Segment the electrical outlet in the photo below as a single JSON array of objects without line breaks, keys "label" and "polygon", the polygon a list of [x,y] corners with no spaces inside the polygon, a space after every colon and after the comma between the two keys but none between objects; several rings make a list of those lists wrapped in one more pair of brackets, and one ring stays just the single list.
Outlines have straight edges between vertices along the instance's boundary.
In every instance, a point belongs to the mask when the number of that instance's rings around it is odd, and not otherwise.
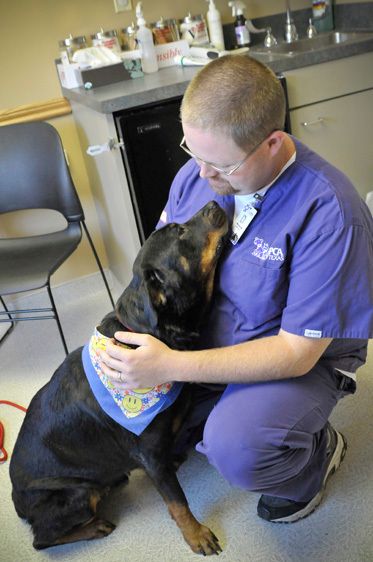
[{"label": "electrical outlet", "polygon": [[114,0],[114,4],[115,10],[116,13],[133,10],[132,9],[132,5],[131,0]]}]

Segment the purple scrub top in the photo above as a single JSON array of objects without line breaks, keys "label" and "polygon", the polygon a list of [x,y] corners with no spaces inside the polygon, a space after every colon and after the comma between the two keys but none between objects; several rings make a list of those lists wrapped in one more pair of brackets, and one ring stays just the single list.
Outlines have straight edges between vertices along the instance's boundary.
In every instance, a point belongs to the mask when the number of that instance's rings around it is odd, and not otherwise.
[{"label": "purple scrub top", "polygon": [[[316,338],[327,337],[335,338],[324,354],[336,367],[353,373],[365,361],[367,341],[373,334],[373,221],[370,211],[346,176],[294,138],[296,146],[296,160],[267,191],[256,216],[236,245],[228,244],[217,273],[213,304],[208,322],[200,343],[201,348],[221,347],[253,339],[277,334],[280,328],[297,335]],[[199,175],[199,166],[191,159],[181,169],[173,182],[164,215],[168,222],[185,222],[210,200],[216,200],[233,220],[234,196],[218,196]]]}]

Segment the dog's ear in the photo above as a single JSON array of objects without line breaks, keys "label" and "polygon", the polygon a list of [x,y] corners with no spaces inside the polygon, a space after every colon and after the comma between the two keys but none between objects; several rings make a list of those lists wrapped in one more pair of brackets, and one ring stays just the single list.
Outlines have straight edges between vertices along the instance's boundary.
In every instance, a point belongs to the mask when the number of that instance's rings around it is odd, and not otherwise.
[{"label": "dog's ear", "polygon": [[154,331],[158,322],[158,316],[155,308],[152,303],[148,288],[146,283],[143,282],[139,285],[131,283],[125,290],[118,302],[117,307],[117,313],[122,323],[133,331],[148,332]]}]

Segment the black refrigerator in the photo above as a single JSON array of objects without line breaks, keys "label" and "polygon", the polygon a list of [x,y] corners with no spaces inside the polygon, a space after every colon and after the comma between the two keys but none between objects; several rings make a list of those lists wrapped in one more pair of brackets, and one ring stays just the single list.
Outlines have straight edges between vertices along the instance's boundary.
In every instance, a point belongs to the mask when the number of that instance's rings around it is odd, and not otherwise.
[{"label": "black refrigerator", "polygon": [[[170,187],[173,180],[180,167],[190,158],[179,146],[183,134],[179,114],[182,96],[114,113],[115,122],[118,138],[124,142],[121,152],[140,240],[142,244],[154,229],[167,200]],[[285,131],[290,132],[289,113],[287,109],[285,124]],[[287,101],[286,83],[284,76],[278,76],[284,89]]]},{"label": "black refrigerator", "polygon": [[177,172],[190,157],[179,147],[183,134],[179,116],[180,103],[182,98],[178,97],[159,103],[151,104],[114,114],[118,137],[123,141],[122,156],[141,244],[150,235],[157,223],[167,200],[171,184]]}]

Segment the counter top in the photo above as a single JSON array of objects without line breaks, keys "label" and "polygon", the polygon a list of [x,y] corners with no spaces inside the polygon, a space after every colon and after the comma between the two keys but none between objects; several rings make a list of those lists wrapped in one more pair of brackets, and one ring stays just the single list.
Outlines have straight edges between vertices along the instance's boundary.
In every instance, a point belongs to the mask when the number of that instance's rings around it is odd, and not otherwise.
[{"label": "counter top", "polygon": [[[77,102],[98,112],[107,114],[183,95],[188,84],[201,67],[183,67],[173,66],[161,69],[157,72],[143,77],[124,81],[90,90],[79,88],[70,89],[62,88],[62,93],[68,100]],[[362,34],[358,40],[339,44],[330,45],[322,49],[317,49],[304,52],[295,52],[290,56],[285,56],[255,53],[254,49],[249,54],[266,64],[276,73],[280,73],[299,68],[357,55],[373,51],[373,33]]]}]

